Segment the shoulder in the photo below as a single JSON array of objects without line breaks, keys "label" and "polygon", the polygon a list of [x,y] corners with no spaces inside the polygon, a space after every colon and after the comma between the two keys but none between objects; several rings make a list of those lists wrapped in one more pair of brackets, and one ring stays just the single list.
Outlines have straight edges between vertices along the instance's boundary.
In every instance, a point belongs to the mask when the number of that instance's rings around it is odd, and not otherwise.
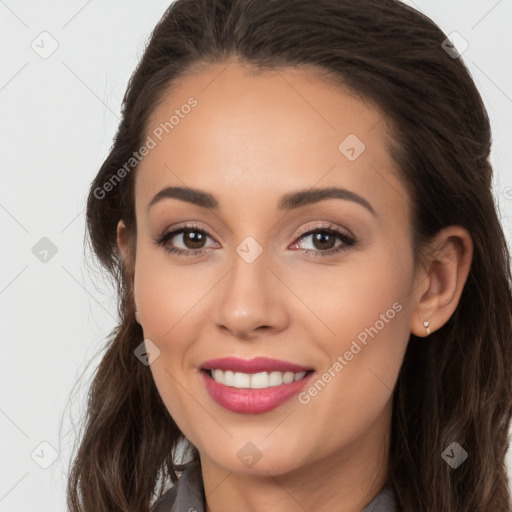
[{"label": "shoulder", "polygon": [[151,512],[179,512],[191,510],[198,512],[204,512],[204,504],[205,500],[200,461],[191,461],[185,465],[185,469],[179,479],[177,484],[172,487],[159,497],[152,507]]},{"label": "shoulder", "polygon": [[386,485],[379,493],[369,505],[362,510],[362,512],[399,512],[396,501],[394,493],[392,489],[389,485]]},{"label": "shoulder", "polygon": [[153,505],[150,512],[170,512],[172,509],[172,507],[176,500],[177,490],[177,486],[175,485],[163,494]]}]

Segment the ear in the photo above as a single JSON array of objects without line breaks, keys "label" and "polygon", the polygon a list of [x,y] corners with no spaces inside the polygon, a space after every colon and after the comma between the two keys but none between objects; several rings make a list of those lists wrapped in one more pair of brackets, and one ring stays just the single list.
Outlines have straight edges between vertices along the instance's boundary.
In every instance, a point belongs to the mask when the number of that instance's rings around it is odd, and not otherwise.
[{"label": "ear", "polygon": [[424,322],[428,321],[428,327],[431,333],[443,326],[453,314],[459,302],[470,269],[473,252],[473,245],[471,237],[467,230],[460,226],[449,226],[438,233],[432,242],[430,251],[427,257],[427,264],[418,273],[413,294],[413,309],[410,330],[415,335],[420,337],[428,335]]},{"label": "ear", "polygon": [[123,265],[131,278],[133,278],[134,272],[134,252],[132,246],[132,241],[130,235],[126,226],[122,219],[118,222],[117,229],[117,246],[119,254],[123,262]]}]

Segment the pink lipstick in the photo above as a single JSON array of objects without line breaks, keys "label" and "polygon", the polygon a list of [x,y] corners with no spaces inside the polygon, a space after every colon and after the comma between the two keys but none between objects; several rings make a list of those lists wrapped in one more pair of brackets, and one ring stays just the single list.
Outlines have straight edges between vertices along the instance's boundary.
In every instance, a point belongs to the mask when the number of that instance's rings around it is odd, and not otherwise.
[{"label": "pink lipstick", "polygon": [[244,359],[233,357],[228,357],[205,361],[201,366],[201,377],[206,388],[213,400],[223,407],[233,412],[249,414],[257,414],[267,412],[281,405],[301,391],[311,379],[315,371],[311,368],[281,360],[259,357],[251,359]]}]

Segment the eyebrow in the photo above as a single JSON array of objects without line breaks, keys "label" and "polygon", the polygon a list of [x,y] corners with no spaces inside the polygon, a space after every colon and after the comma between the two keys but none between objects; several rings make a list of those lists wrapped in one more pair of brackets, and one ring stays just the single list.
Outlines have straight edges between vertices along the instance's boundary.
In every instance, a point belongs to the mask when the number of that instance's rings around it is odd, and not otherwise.
[{"label": "eyebrow", "polygon": [[[323,200],[335,198],[339,199],[352,201],[364,207],[375,216],[377,216],[376,212],[368,201],[359,195],[353,192],[343,188],[333,187],[318,189],[308,189],[286,194],[281,197],[278,204],[279,210],[290,210],[319,202]],[[165,199],[172,198],[191,203],[198,206],[215,210],[219,210],[219,203],[213,195],[204,191],[187,187],[166,187],[157,193],[153,198],[148,205],[148,210],[155,204]]]}]

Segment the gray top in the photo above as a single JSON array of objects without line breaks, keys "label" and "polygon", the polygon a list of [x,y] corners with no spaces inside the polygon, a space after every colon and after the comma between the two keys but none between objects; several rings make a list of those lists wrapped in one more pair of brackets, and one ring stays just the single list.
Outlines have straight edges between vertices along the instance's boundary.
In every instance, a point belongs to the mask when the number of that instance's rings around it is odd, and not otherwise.
[{"label": "gray top", "polygon": [[[199,461],[193,461],[188,463],[177,484],[163,494],[154,504],[150,512],[205,512],[205,500],[203,484]],[[397,512],[397,507],[392,490],[387,484],[368,506],[364,508],[361,512]]]}]

